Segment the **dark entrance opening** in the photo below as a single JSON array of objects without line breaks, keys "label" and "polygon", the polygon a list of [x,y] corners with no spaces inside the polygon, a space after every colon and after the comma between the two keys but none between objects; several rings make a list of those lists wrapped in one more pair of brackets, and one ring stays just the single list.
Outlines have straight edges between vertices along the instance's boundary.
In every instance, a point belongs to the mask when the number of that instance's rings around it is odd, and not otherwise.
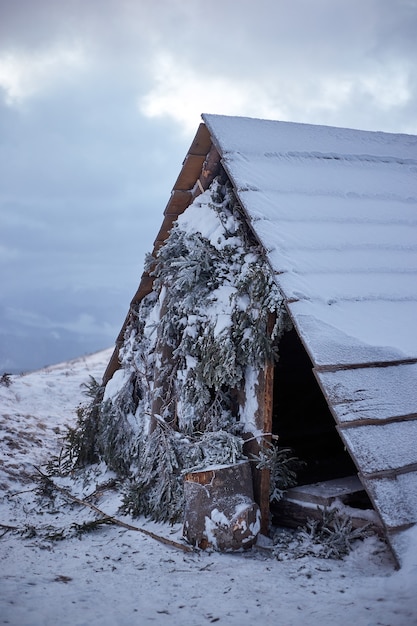
[{"label": "dark entrance opening", "polygon": [[321,514],[318,505],[322,508],[339,500],[353,511],[351,520],[355,528],[360,527],[368,523],[367,515],[360,512],[361,509],[372,509],[372,505],[357,476],[357,470],[338,433],[335,421],[313,372],[313,365],[294,328],[283,335],[279,345],[279,362],[275,365],[272,432],[279,437],[278,446],[291,448],[295,456],[304,463],[297,473],[298,486],[286,493],[281,501],[271,503],[270,509],[272,525],[297,527],[306,523],[309,518],[321,519]]},{"label": "dark entrance opening", "polygon": [[279,360],[275,368],[274,378],[273,433],[279,436],[278,446],[291,448],[295,455],[306,464],[298,473],[298,484],[302,485],[349,476],[357,474],[357,470],[336,429],[335,422],[313,372],[311,361],[294,328],[283,335],[279,347]]}]

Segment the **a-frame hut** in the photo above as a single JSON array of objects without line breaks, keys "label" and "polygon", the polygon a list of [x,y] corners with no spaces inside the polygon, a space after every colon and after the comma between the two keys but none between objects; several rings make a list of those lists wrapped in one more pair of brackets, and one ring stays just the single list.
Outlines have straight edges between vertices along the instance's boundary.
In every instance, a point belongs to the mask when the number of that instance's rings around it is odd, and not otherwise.
[{"label": "a-frame hut", "polygon": [[[192,143],[170,197],[152,255],[156,256],[178,217],[205,191],[220,172],[229,180],[241,212],[268,265],[293,327],[281,337],[279,363],[267,360],[259,373],[256,388],[258,404],[254,418],[257,432],[278,434],[282,443],[291,447],[307,460],[304,482],[326,481],[357,475],[381,522],[385,534],[399,562],[406,547],[404,531],[417,523],[417,137],[413,136],[214,115],[205,115]],[[105,375],[106,384],[120,367],[119,352],[125,340],[125,331],[140,302],[152,291],[153,277],[149,270],[144,273]],[[255,492],[265,519],[268,506],[267,487],[260,476]]]}]

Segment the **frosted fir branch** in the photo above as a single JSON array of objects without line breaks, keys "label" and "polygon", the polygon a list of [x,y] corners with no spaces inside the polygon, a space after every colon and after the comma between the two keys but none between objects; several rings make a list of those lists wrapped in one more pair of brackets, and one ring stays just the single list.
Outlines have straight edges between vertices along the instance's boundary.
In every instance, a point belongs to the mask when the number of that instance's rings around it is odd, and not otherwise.
[{"label": "frosted fir branch", "polygon": [[308,519],[305,525],[295,531],[286,533],[277,533],[274,540],[274,555],[281,560],[287,555],[291,558],[300,558],[306,556],[313,556],[326,559],[342,559],[351,551],[355,542],[364,539],[373,533],[369,524],[354,530],[351,518],[340,512],[337,508],[317,507],[319,515],[317,519]]},{"label": "frosted fir branch", "polygon": [[268,470],[270,473],[270,501],[279,502],[287,490],[297,484],[297,472],[303,464],[298,458],[294,456],[291,448],[282,448],[263,438],[259,451],[257,455],[253,454],[250,455],[250,460],[256,463],[256,468],[260,470]]},{"label": "frosted fir branch", "polygon": [[[39,474],[40,480],[48,484],[50,489],[57,491],[67,499],[80,505],[80,506],[87,507],[102,517],[101,519],[93,520],[82,525],[74,524],[71,526],[76,533],[90,531],[103,524],[112,524],[120,526],[129,530],[136,531],[146,535],[166,545],[168,545],[189,553],[195,551],[193,548],[164,537],[148,530],[130,524],[113,516],[107,514],[95,505],[85,499],[81,499],[74,495],[67,489],[60,486],[53,482],[51,478],[42,472],[39,468],[35,468]],[[55,538],[60,539],[64,537],[63,532],[59,531],[59,535]]]}]

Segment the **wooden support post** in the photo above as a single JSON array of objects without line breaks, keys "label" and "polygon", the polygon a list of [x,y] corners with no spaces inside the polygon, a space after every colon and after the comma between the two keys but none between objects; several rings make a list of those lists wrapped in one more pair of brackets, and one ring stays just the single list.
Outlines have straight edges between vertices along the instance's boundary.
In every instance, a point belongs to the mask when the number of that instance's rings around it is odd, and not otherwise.
[{"label": "wooden support post", "polygon": [[[263,379],[261,387],[263,387],[263,394],[260,399],[262,403],[260,407],[260,411],[263,421],[264,441],[271,442],[273,403],[273,390],[274,364],[270,361],[265,364],[265,368],[263,372]],[[261,512],[261,532],[267,536],[269,530],[270,493],[270,470],[257,470],[259,477],[259,504]]]},{"label": "wooden support post", "polygon": [[[255,419],[256,428],[265,434],[260,441],[253,437],[253,433],[246,433],[247,440],[244,446],[245,454],[258,456],[261,448],[262,441],[271,441],[272,416],[273,396],[273,386],[274,364],[271,362],[267,362],[264,369],[259,372],[257,389],[258,403],[258,409]],[[254,499],[260,508],[261,516],[261,534],[268,535],[269,531],[270,503],[269,499],[270,491],[270,473],[268,469],[260,470],[256,468],[256,463],[252,463],[252,472]]]},{"label": "wooden support post", "polygon": [[[258,408],[255,418],[255,427],[264,434],[262,440],[269,443],[271,440],[273,409],[274,365],[273,360],[267,360],[263,369],[259,371],[257,389]],[[256,469],[254,462],[252,467],[254,498],[260,509],[261,515],[261,533],[265,535],[269,535],[270,503],[270,471],[265,469],[261,470]],[[262,442],[254,438],[248,433],[244,449],[248,456],[252,455],[258,456]],[[275,315],[271,314],[269,319],[267,332],[271,335],[275,322]]]}]

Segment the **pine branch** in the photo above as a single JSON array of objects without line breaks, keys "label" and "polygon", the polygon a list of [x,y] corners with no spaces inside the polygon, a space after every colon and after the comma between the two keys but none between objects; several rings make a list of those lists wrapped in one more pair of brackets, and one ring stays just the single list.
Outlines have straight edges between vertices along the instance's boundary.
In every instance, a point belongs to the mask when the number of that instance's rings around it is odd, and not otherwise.
[{"label": "pine branch", "polygon": [[4,530],[3,531],[0,535],[0,539],[1,538],[8,532],[14,531],[18,531],[19,529],[18,527],[10,525],[0,523],[0,529]]},{"label": "pine branch", "polygon": [[51,478],[45,474],[38,467],[34,467],[41,477],[41,478],[47,482],[48,486],[56,490],[61,493],[70,500],[78,504],[89,508],[105,518],[106,518],[107,523],[112,523],[121,527],[144,534],[161,543],[172,546],[185,552],[195,552],[195,549],[164,537],[142,528],[134,526],[107,514],[93,504],[79,498],[72,494],[66,489],[61,487],[53,482]]},{"label": "pine branch", "polygon": [[11,525],[4,524],[0,523],[0,528],[7,530],[19,530],[19,528],[15,526]]}]

